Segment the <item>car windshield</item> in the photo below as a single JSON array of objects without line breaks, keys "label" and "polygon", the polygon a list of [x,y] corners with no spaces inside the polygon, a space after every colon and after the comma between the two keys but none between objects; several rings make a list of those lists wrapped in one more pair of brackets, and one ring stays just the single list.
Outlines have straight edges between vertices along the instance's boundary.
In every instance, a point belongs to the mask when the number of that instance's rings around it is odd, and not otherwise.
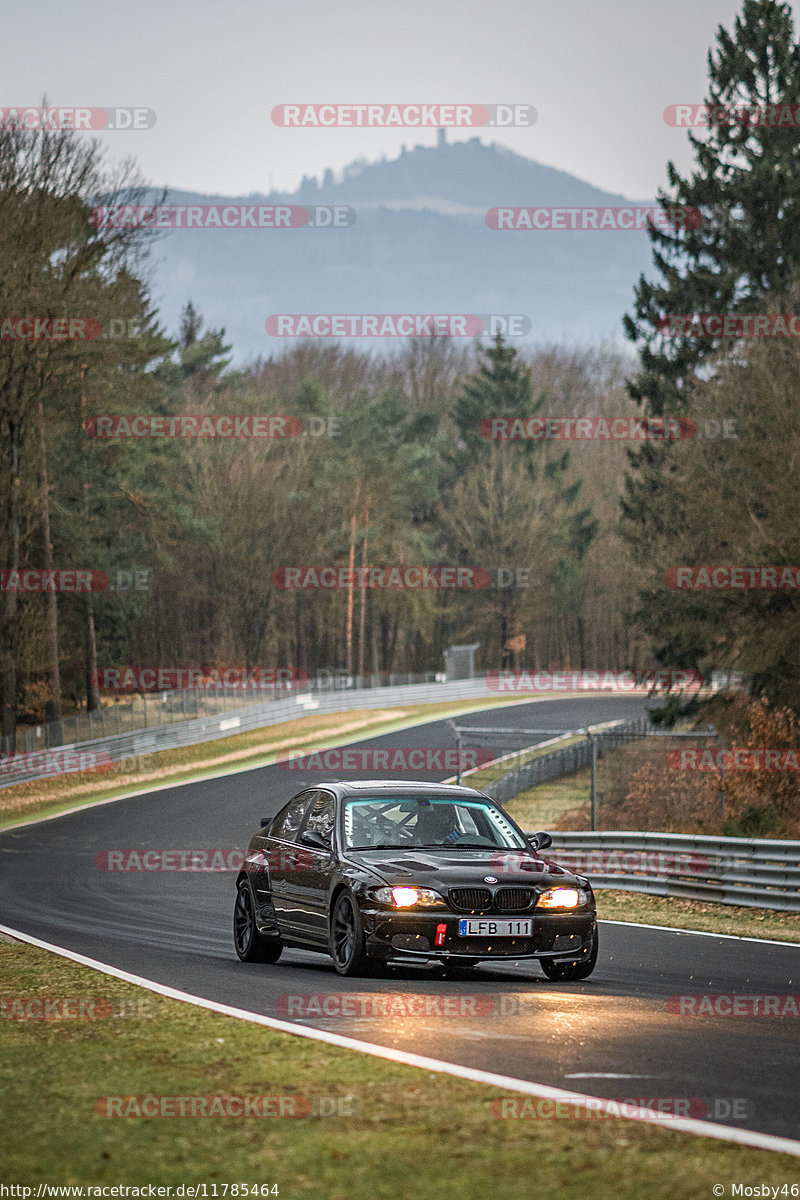
[{"label": "car windshield", "polygon": [[344,842],[349,849],[385,848],[398,849],[433,847],[453,849],[469,848],[518,849],[527,848],[527,844],[502,811],[488,800],[418,795],[420,796],[347,798],[344,807]]}]

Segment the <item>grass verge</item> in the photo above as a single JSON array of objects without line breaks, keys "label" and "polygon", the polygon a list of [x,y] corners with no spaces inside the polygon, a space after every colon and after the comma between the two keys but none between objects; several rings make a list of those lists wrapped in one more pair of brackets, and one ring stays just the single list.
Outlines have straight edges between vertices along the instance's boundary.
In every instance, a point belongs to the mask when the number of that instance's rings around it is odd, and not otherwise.
[{"label": "grass verge", "polygon": [[[549,1200],[573,1200],[576,1189],[595,1200],[708,1200],[714,1184],[737,1182],[779,1185],[796,1176],[797,1160],[781,1154],[730,1145],[620,1119],[502,1120],[492,1116],[491,1102],[503,1096],[502,1090],[317,1044],[161,997],[25,944],[0,941],[0,984],[7,1008],[10,997],[79,997],[110,1000],[112,1010],[129,1013],[98,1020],[3,1020],[0,1071],[0,1116],[5,1134],[5,1178],[20,1183],[174,1185],[223,1183],[276,1184],[283,1200],[455,1200],[484,1191],[507,1200],[530,1200],[532,1179]],[[255,1117],[185,1118],[107,1118],[96,1113],[98,1097],[155,1095],[245,1095],[324,1098],[344,1115],[275,1119]]]},{"label": "grass verge", "polygon": [[670,897],[660,897],[613,889],[603,889],[596,892],[599,917],[606,919],[665,926],[701,931],[800,943],[800,914],[757,909]]}]

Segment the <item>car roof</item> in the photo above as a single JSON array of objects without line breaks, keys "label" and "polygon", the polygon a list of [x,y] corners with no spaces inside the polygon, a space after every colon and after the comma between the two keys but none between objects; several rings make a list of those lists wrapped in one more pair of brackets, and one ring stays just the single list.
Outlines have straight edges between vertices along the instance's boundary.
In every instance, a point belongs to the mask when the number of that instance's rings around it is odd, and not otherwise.
[{"label": "car roof", "polygon": [[340,798],[363,795],[367,793],[371,795],[390,794],[414,795],[425,794],[452,798],[489,799],[484,793],[464,785],[445,784],[420,781],[379,779],[381,780],[337,781],[326,781],[318,786],[334,791]]}]

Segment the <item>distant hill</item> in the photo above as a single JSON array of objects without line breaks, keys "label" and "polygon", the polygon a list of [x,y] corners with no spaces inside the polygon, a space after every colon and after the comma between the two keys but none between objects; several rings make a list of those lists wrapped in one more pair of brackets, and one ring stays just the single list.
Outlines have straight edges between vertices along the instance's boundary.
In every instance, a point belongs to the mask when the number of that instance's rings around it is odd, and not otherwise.
[{"label": "distant hill", "polygon": [[[641,271],[651,272],[650,246],[645,231],[499,232],[486,227],[485,212],[494,206],[621,206],[633,201],[601,190],[569,174],[542,165],[496,144],[483,146],[477,138],[447,145],[441,137],[438,146],[406,148],[395,160],[370,163],[360,159],[336,177],[328,170],[321,181],[305,178],[296,192],[230,197],[171,191],[169,202],[201,204],[243,203],[346,204],[357,210],[356,224],[345,229],[218,229],[169,231],[155,246],[153,288],[168,333],[176,333],[181,308],[191,298],[211,327],[224,326],[238,364],[275,352],[284,341],[266,334],[264,322],[273,313],[525,313],[533,324],[526,343],[622,339],[621,315],[632,306],[632,288]],[[357,343],[380,351],[391,343],[374,339]]]}]

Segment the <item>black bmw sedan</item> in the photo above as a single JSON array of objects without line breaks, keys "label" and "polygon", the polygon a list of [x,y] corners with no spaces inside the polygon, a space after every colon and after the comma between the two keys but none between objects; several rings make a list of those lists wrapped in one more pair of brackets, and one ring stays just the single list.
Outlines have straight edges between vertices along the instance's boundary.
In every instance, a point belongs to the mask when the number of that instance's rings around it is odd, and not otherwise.
[{"label": "black bmw sedan", "polygon": [[298,793],[252,837],[237,883],[233,942],[241,960],[276,963],[285,945],[329,953],[340,975],[368,974],[371,968],[391,960],[437,961],[456,966],[471,966],[483,960],[537,959],[548,979],[567,981],[584,979],[595,969],[598,945],[595,899],[588,881],[541,858],[538,853],[552,843],[548,833],[527,836],[489,796],[465,786],[387,780],[327,783]]}]

